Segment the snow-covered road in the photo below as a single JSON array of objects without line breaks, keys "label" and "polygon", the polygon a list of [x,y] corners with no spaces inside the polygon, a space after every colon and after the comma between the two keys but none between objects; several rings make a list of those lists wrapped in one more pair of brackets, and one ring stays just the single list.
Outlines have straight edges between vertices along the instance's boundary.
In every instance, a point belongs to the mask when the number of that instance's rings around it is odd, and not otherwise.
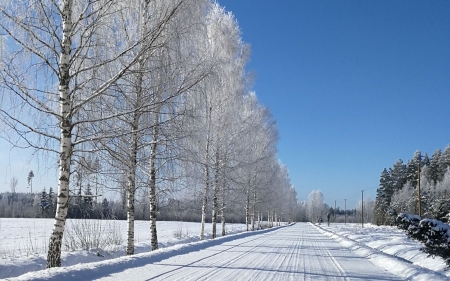
[{"label": "snow-covered road", "polygon": [[366,259],[358,256],[345,249],[338,243],[317,231],[314,227],[308,224],[297,224],[294,226],[282,228],[274,231],[239,239],[214,246],[199,251],[172,257],[163,261],[131,269],[102,278],[99,280],[125,280],[133,275],[133,280],[399,280],[398,278],[375,266]]},{"label": "snow-covered road", "polygon": [[95,263],[83,264],[62,268],[55,268],[23,275],[12,280],[116,280],[120,281],[131,280],[283,280],[401,280],[401,279],[374,265],[367,259],[355,254],[335,240],[329,237],[310,224],[301,223],[295,225],[262,231],[238,234],[213,240],[198,242],[148,253]]}]

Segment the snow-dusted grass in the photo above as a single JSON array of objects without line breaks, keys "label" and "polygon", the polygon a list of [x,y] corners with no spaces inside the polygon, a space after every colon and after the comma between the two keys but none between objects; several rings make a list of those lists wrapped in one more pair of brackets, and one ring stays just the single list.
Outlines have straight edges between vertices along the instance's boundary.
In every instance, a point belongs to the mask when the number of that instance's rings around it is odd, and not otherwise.
[{"label": "snow-dusted grass", "polygon": [[[45,268],[48,240],[52,231],[53,219],[20,219],[0,218],[0,278],[13,277],[29,272]],[[102,220],[73,220],[69,218],[63,244],[62,266],[66,266],[109,259],[125,255],[126,229],[126,221]],[[189,222],[177,222],[157,221],[159,247],[163,248],[178,244],[182,244],[199,241],[200,224]],[[151,248],[150,237],[150,221],[135,221],[135,254],[149,252]],[[246,229],[244,224],[226,224],[226,234],[242,232]],[[205,237],[210,238],[212,234],[212,224],[205,224]],[[217,224],[217,231],[220,237],[221,231],[221,225]]]},{"label": "snow-dusted grass", "polygon": [[412,273],[413,270],[402,267],[395,260],[406,262],[423,269],[421,272],[434,272],[450,277],[450,273],[443,259],[439,257],[430,257],[419,249],[424,246],[419,242],[408,237],[405,232],[394,226],[378,226],[371,224],[365,224],[363,229],[361,224],[331,224],[330,226],[322,225],[318,226],[324,234],[339,241],[342,245],[369,257],[375,264],[378,260],[385,269],[392,272],[399,271],[403,270],[402,274],[406,277],[409,269]]}]

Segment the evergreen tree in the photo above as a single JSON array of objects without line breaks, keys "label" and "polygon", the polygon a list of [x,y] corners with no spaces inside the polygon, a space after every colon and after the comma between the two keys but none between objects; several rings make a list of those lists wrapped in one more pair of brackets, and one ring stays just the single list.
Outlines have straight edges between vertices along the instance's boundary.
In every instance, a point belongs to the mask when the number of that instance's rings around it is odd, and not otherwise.
[{"label": "evergreen tree", "polygon": [[45,211],[46,212],[49,206],[48,194],[47,193],[45,187],[44,188],[41,194],[41,200],[40,205],[42,213],[43,215]]},{"label": "evergreen tree", "polygon": [[429,153],[425,153],[422,160],[421,167],[429,167],[430,165],[430,160],[428,154]]},{"label": "evergreen tree", "polygon": [[439,172],[438,181],[442,181],[444,178],[444,176],[450,166],[450,144],[446,146],[440,157],[438,162],[439,168]]},{"label": "evergreen tree", "polygon": [[380,184],[377,190],[377,194],[376,198],[375,207],[377,216],[377,220],[381,220],[385,224],[387,219],[391,200],[394,190],[391,176],[386,167],[382,172],[380,178]]},{"label": "evergreen tree", "polygon": [[421,153],[418,149],[414,154],[414,158],[409,161],[408,160],[407,169],[407,179],[415,189],[417,187],[418,179],[418,170],[422,163],[422,157]]},{"label": "evergreen tree", "polygon": [[433,154],[430,160],[429,168],[426,176],[427,176],[428,181],[434,184],[435,186],[440,179],[439,161],[441,157],[441,151],[440,149],[436,149]]},{"label": "evergreen tree", "polygon": [[90,184],[87,184],[87,187],[84,198],[84,210],[85,216],[89,217],[92,215],[93,209],[93,199],[92,194],[93,196],[91,189]]},{"label": "evergreen tree", "polygon": [[55,203],[55,199],[56,199],[54,195],[54,192],[51,186],[49,189],[48,196],[48,200],[49,210],[52,214],[54,211]]},{"label": "evergreen tree", "polygon": [[390,177],[391,182],[392,180],[392,185],[394,189],[394,190],[398,190],[402,189],[404,185],[405,185],[407,180],[406,175],[406,166],[401,159],[398,159],[397,161],[389,171]]}]

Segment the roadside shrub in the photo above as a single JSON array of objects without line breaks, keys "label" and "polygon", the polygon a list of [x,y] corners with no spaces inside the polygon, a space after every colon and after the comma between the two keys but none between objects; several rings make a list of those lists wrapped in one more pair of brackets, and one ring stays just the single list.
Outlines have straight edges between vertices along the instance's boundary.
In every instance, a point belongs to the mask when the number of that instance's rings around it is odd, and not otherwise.
[{"label": "roadside shrub", "polygon": [[113,251],[123,243],[123,239],[120,233],[120,229],[115,221],[90,220],[88,219],[76,219],[70,221],[71,223],[66,226],[66,230],[64,234],[64,238],[63,242],[64,250],[69,251],[100,249],[107,251]]},{"label": "roadside shrub", "polygon": [[406,230],[408,230],[409,229],[411,225],[417,227],[419,224],[421,218],[417,215],[410,214],[404,213],[400,213],[395,219],[396,226],[401,229]]},{"label": "roadside shrub", "polygon": [[447,224],[435,219],[427,219],[427,218],[420,220],[420,217],[416,215],[402,213],[397,216],[395,220],[397,227],[407,231],[407,235],[412,238],[421,242],[425,245],[421,250],[429,255],[433,257],[438,256],[442,257],[448,266],[450,266],[450,226]]},{"label": "roadside shrub", "polygon": [[425,246],[422,250],[426,253],[433,257],[435,256],[439,256],[443,258],[448,266],[450,266],[450,226],[446,224],[441,221],[433,219],[424,219],[420,221],[418,228],[417,234],[421,239]]},{"label": "roadside shrub", "polygon": [[187,229],[183,230],[183,225],[181,224],[177,229],[173,231],[173,234],[174,238],[182,239],[180,238],[190,237],[191,235],[190,231],[186,228]]}]

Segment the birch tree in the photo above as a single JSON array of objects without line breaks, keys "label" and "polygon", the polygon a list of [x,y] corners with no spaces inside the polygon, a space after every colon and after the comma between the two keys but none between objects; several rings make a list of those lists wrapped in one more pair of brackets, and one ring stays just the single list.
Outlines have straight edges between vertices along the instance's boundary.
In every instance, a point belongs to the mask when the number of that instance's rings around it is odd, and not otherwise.
[{"label": "birch tree", "polygon": [[[49,0],[3,1],[0,5],[0,31],[6,35],[6,47],[2,57],[0,83],[6,92],[1,103],[0,118],[11,130],[12,134],[10,140],[16,147],[32,148],[56,153],[59,157],[59,170],[56,213],[54,227],[50,238],[47,259],[47,267],[60,266],[61,244],[64,231],[68,205],[71,164],[77,154],[77,149],[82,143],[92,141],[97,137],[84,134],[83,125],[97,122],[87,110],[89,105],[96,102],[135,64],[146,50],[142,48],[136,53],[131,52],[140,47],[142,42],[137,40],[129,44],[110,40],[123,31],[116,20],[119,10],[123,8],[116,1],[108,0],[81,1],[65,0],[57,2]],[[147,38],[156,38],[172,13],[171,11],[162,11],[165,16],[155,30],[146,34]],[[120,67],[110,72],[111,66],[116,66],[120,60]],[[105,116],[101,119],[108,119],[112,116]]]},{"label": "birch tree", "polygon": [[159,59],[155,61],[157,72],[150,78],[156,83],[153,87],[153,95],[156,101],[150,115],[152,127],[150,138],[150,148],[148,172],[150,176],[149,183],[150,221],[151,238],[152,250],[156,250],[158,246],[156,223],[157,213],[156,201],[157,197],[157,173],[163,171],[162,166],[170,164],[174,159],[169,155],[168,144],[174,141],[177,137],[176,130],[179,116],[183,113],[180,106],[189,95],[190,90],[203,80],[210,73],[210,63],[202,58],[204,50],[200,41],[204,28],[204,15],[208,8],[209,2],[201,1],[185,1],[181,7],[181,11],[173,20],[167,30],[167,39],[159,55]]},{"label": "birch tree", "polygon": [[321,219],[325,211],[325,207],[324,198],[322,192],[319,190],[313,190],[309,195],[307,203],[308,204],[307,208],[309,220],[312,222],[316,222],[320,219]]},{"label": "birch tree", "polygon": [[219,213],[219,200],[221,205],[222,230],[225,226],[225,200],[218,197],[225,195],[224,170],[226,166],[225,161],[228,153],[227,148],[232,138],[232,121],[236,112],[238,101],[243,95],[245,73],[244,69],[247,59],[248,47],[241,40],[239,26],[231,13],[226,13],[220,5],[214,4],[208,16],[207,28],[208,40],[208,55],[214,66],[211,73],[202,85],[197,104],[200,110],[198,116],[202,119],[199,131],[203,132],[203,159],[199,160],[203,163],[203,200],[201,212],[201,225],[200,238],[204,239],[204,227],[210,189],[212,187],[212,220],[213,238],[217,237],[216,228],[217,220]]}]

